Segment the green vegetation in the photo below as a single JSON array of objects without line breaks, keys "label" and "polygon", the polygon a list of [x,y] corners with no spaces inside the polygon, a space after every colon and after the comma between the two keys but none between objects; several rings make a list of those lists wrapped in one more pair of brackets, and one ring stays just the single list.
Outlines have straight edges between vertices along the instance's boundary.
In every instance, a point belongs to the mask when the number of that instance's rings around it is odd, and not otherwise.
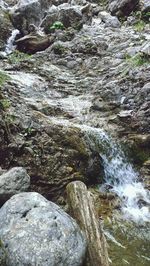
[{"label": "green vegetation", "polygon": [[31,56],[31,55],[20,52],[16,50],[11,54],[9,56],[9,61],[11,64],[15,64],[19,62],[24,61],[32,57]]},{"label": "green vegetation", "polygon": [[150,17],[150,12],[143,12],[142,15],[143,20],[148,21],[149,21]]},{"label": "green vegetation", "polygon": [[142,32],[144,29],[146,24],[145,23],[143,20],[139,20],[134,26],[134,30],[140,32]]},{"label": "green vegetation", "polygon": [[141,53],[137,53],[136,55],[132,57],[128,55],[126,57],[127,62],[131,65],[136,67],[137,66],[142,66],[142,65],[150,63],[149,58],[145,56],[145,55]]},{"label": "green vegetation", "polygon": [[34,129],[35,128],[29,127],[25,129],[24,134],[25,137],[29,137],[35,134],[36,132],[36,130]]},{"label": "green vegetation", "polygon": [[59,44],[55,44],[55,46],[53,48],[55,54],[60,54],[58,55],[64,54],[67,49],[62,45],[58,43]]},{"label": "green vegetation", "polygon": [[50,25],[50,30],[60,29],[63,30],[64,28],[64,27],[63,23],[59,21],[55,21],[52,25],[51,27]]},{"label": "green vegetation", "polygon": [[10,79],[8,75],[1,71],[0,72],[0,87],[8,80]]},{"label": "green vegetation", "polygon": [[0,109],[6,110],[7,109],[10,107],[10,102],[6,99],[0,99]]}]

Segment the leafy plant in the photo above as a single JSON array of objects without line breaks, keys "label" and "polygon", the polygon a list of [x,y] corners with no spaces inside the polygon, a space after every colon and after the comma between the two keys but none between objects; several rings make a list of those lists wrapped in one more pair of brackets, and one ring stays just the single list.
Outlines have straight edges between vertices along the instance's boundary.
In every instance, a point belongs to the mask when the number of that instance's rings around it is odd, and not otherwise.
[{"label": "leafy plant", "polygon": [[63,30],[64,28],[64,27],[63,23],[59,21],[55,21],[50,28],[50,30],[60,29]]}]

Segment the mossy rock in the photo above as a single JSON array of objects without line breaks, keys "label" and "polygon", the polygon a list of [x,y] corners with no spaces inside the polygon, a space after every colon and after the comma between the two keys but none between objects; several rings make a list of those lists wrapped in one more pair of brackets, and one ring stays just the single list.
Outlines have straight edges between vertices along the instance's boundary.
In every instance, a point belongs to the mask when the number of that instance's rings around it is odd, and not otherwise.
[{"label": "mossy rock", "polygon": [[136,134],[138,135],[133,135],[129,136],[129,140],[128,138],[129,144],[129,148],[128,152],[129,156],[133,161],[133,162],[139,166],[142,166],[144,162],[148,160],[150,157],[150,135],[144,135]]},{"label": "mossy rock", "polygon": [[0,71],[0,89],[6,81],[10,79],[8,75],[4,72]]}]

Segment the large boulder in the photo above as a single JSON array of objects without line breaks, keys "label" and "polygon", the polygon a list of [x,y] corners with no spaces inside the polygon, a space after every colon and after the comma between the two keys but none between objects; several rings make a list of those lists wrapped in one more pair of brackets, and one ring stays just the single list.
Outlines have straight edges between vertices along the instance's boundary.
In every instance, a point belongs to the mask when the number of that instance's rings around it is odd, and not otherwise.
[{"label": "large boulder", "polygon": [[99,17],[103,20],[101,21],[105,23],[105,27],[109,27],[116,28],[121,27],[121,23],[120,22],[116,16],[111,16],[108,12],[104,11],[100,12],[99,12],[98,16],[99,14]]},{"label": "large boulder", "polygon": [[43,17],[46,10],[48,9],[51,2],[50,0],[30,0],[28,1],[24,0],[20,0],[10,11],[10,16],[14,27],[18,29],[24,34],[28,33],[29,28],[30,24],[34,24],[37,26],[39,26],[40,22]]},{"label": "large boulder", "polygon": [[108,10],[110,11],[112,15],[118,15],[118,16],[122,15],[127,16],[133,11],[134,11],[139,2],[139,0],[109,0]]},{"label": "large boulder", "polygon": [[45,18],[41,24],[41,28],[42,26],[44,28],[46,32],[49,32],[50,28],[53,24],[54,22],[59,21],[63,24],[65,28],[72,27],[76,29],[80,29],[82,27],[83,23],[83,16],[81,11],[79,7],[77,6],[71,6],[67,4],[63,4],[57,7],[56,6],[52,6],[49,10]]},{"label": "large boulder", "polygon": [[31,193],[22,193],[14,196],[4,204],[0,211],[0,236],[1,242],[0,251],[2,248],[5,252],[5,265],[10,266],[23,266],[28,265],[32,266],[36,265],[49,266],[68,266],[72,265],[77,266],[82,265],[84,259],[86,248],[86,241],[80,229],[74,220],[54,203],[48,201],[38,193],[33,192]]},{"label": "large boulder", "polygon": [[27,191],[30,185],[30,178],[26,171],[23,167],[14,167],[7,172],[0,175],[0,204],[1,204],[7,200],[13,195],[22,192]]}]

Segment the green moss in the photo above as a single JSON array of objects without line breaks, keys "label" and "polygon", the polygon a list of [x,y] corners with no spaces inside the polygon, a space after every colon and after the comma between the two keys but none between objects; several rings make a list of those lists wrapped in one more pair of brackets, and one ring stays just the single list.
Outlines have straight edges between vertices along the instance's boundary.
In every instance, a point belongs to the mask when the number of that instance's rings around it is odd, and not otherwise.
[{"label": "green moss", "polygon": [[65,47],[58,43],[59,44],[56,44],[53,48],[55,54],[57,54],[61,55],[66,53],[67,49]]},{"label": "green moss", "polygon": [[4,110],[8,109],[10,107],[10,103],[7,99],[3,99],[1,100],[0,101],[0,108],[2,108]]},{"label": "green moss", "polygon": [[144,29],[146,24],[145,23],[143,20],[139,20],[134,26],[134,30],[140,32],[142,32]]},{"label": "green moss", "polygon": [[0,87],[8,80],[11,78],[6,74],[4,72],[0,71]]},{"label": "green moss", "polygon": [[10,63],[13,64],[17,64],[17,63],[28,59],[32,56],[31,55],[23,53],[18,51],[15,51],[11,54],[10,54],[8,58]]},{"label": "green moss", "polygon": [[135,56],[131,57],[128,55],[127,54],[126,59],[127,63],[135,67],[137,66],[141,66],[145,64],[149,64],[150,62],[149,58],[144,55],[141,53],[137,53]]}]

